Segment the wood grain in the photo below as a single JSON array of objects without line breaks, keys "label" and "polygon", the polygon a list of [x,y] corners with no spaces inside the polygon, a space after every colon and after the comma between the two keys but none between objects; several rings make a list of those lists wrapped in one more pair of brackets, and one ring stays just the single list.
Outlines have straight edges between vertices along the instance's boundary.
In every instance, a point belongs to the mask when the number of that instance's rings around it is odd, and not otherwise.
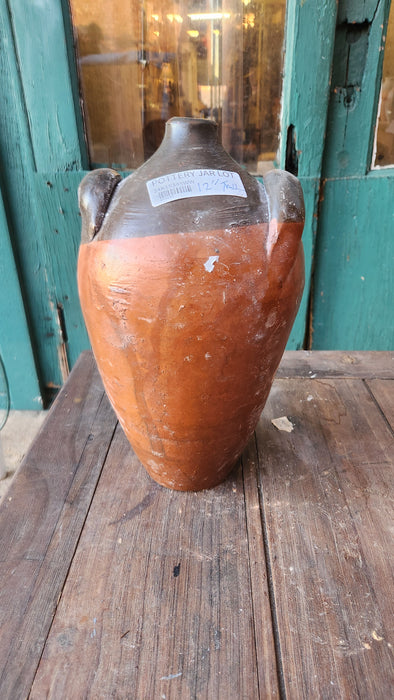
[{"label": "wood grain", "polygon": [[383,415],[390,425],[392,430],[394,430],[394,378],[390,380],[372,379],[367,381],[366,384],[373,395],[382,412]]},{"label": "wood grain", "polygon": [[313,350],[315,351],[286,351],[283,356],[276,375],[278,378],[293,377],[304,377],[310,379],[328,377],[353,377],[362,379],[367,378],[394,379],[394,352],[384,351],[379,352],[337,351]]},{"label": "wood grain", "polygon": [[81,352],[88,349],[90,345],[83,319],[79,301],[76,276],[78,251],[80,242],[81,221],[78,206],[77,190],[81,180],[87,172],[81,171],[61,173],[61,172],[36,173],[33,180],[34,192],[34,197],[41,215],[42,227],[47,233],[45,244],[47,255],[56,283],[56,298],[62,306],[65,327],[68,339],[67,346],[67,354],[70,367],[73,367]]},{"label": "wood grain", "polygon": [[[323,178],[351,178],[358,175],[364,178],[367,190],[371,180],[365,175],[370,171],[373,146],[373,127],[377,113],[382,71],[383,51],[377,50],[379,46],[384,46],[390,3],[377,0],[367,0],[361,3],[354,0],[343,0],[339,5],[333,57],[329,106],[328,104],[323,167]],[[379,215],[374,217],[374,230],[364,221],[364,241],[372,249],[371,240],[377,241],[379,236],[383,202],[379,201]],[[347,191],[341,200],[351,205],[352,198]],[[331,232],[339,231],[331,220]],[[338,183],[344,192],[346,185],[343,181]],[[334,234],[336,241],[340,242],[341,236]]]},{"label": "wood grain", "polygon": [[[259,462],[255,434],[242,455],[245,501],[249,550],[249,560],[254,622],[255,645],[257,652],[257,666],[260,694],[261,698],[267,697],[271,698],[280,697],[280,684],[278,680],[280,669],[272,643],[274,637],[271,604],[267,566],[264,525],[262,518],[260,498],[258,487],[258,476]],[[262,653],[263,649],[268,652]]]},{"label": "wood grain", "polygon": [[[264,519],[266,523],[275,610],[286,693],[289,698],[390,698],[393,686],[392,643],[393,598],[392,593],[393,567],[390,560],[393,480],[392,460],[393,444],[391,432],[363,382],[356,379],[276,380],[257,432]],[[287,415],[295,427],[292,433],[279,432],[270,422],[271,418]]]},{"label": "wood grain", "polygon": [[[257,671],[256,651],[267,669],[274,656],[269,607],[263,599],[264,573],[257,601],[264,609],[256,612],[253,604],[251,587],[256,587],[257,568],[253,574],[253,586],[249,569],[248,527],[246,522],[242,470],[238,469],[226,483],[209,491],[183,493],[167,490],[156,484],[147,476],[119,429],[111,446],[104,471],[73,562],[32,690],[32,698],[86,697],[105,698],[235,698],[277,697],[277,678],[272,669]],[[254,615],[267,630],[260,629],[255,640]],[[258,543],[254,546],[255,556],[262,556]],[[249,536],[254,526],[249,521]],[[78,668],[78,674],[66,672]]]},{"label": "wood grain", "polygon": [[66,384],[36,440],[20,468],[0,508],[0,683],[2,700],[27,697],[56,608],[58,601],[102,467],[116,422],[115,417],[106,399],[91,355],[87,354],[76,366],[72,384]]},{"label": "wood grain", "polygon": [[[187,700],[292,698],[388,700],[394,680],[391,534],[393,481],[392,380],[373,378],[374,369],[386,373],[383,355],[370,358],[369,379],[320,375],[312,378],[295,375],[276,379],[258,428],[232,477],[214,489],[197,493],[168,491],[150,480],[123,435],[106,400],[91,353],[83,354],[19,471],[0,511],[0,694],[2,700],[54,698],[134,699],[159,698]],[[335,354],[304,354],[318,372],[335,372]],[[294,427],[291,433],[278,430],[270,420],[286,415]],[[298,359],[292,366],[288,355],[288,373],[301,371]],[[367,358],[349,364],[357,373]]]},{"label": "wood grain", "polygon": [[[324,0],[318,5],[313,3],[291,2],[287,8],[286,34],[285,42],[283,99],[282,110],[282,138],[286,144],[287,129],[293,124],[295,134],[298,163],[298,176],[320,179],[325,136],[322,124],[326,117],[329,95],[330,73],[336,23],[337,7],[335,0]],[[280,167],[284,169],[286,165],[286,148],[282,148],[280,155]],[[309,40],[313,31],[313,41]],[[312,65],[317,70],[310,70]],[[304,51],[298,50],[301,45]],[[311,103],[315,107],[311,111]]]},{"label": "wood grain", "polygon": [[[20,69],[26,110],[29,115],[30,135],[37,172],[71,171],[83,168],[79,129],[79,113],[75,107],[71,73],[74,68],[67,51],[67,42],[65,34],[65,21],[61,3],[53,3],[43,2],[26,5],[18,0],[9,0],[12,27]],[[34,39],[26,40],[26,26],[30,27],[33,36],[44,26],[50,27],[50,31],[45,32],[39,45]],[[50,72],[47,65],[51,66]]]}]

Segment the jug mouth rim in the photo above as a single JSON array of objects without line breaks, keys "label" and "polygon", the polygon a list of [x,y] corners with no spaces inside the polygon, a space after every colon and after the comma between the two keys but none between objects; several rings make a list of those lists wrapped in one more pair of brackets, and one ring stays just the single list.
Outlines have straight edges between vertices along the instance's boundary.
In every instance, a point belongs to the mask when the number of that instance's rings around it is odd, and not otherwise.
[{"label": "jug mouth rim", "polygon": [[215,120],[213,119],[206,118],[202,117],[172,117],[166,121],[167,124],[174,124],[175,122],[179,122],[183,123],[188,122],[192,122],[196,124],[200,123],[201,124],[216,124]]},{"label": "jug mouth rim", "polygon": [[168,120],[165,125],[165,131],[163,140],[161,145],[156,153],[160,151],[161,146],[170,143],[177,143],[179,147],[206,149],[208,145],[217,147],[219,144],[219,130],[218,125],[215,121],[208,119],[192,117],[181,117],[175,116]]},{"label": "jug mouth rim", "polygon": [[176,116],[169,119],[166,123],[170,125],[174,124],[188,124],[192,125],[195,124],[196,126],[201,124],[208,125],[208,124],[217,127],[218,125],[216,121],[212,119],[207,118],[189,117],[184,117]]}]

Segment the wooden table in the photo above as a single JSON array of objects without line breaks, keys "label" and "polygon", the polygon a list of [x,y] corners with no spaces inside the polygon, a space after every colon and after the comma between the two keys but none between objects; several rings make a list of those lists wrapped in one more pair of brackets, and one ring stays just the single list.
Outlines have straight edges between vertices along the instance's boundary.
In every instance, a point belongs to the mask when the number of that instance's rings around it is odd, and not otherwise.
[{"label": "wooden table", "polygon": [[[55,700],[112,699],[125,700],[299,698],[382,698],[393,698],[393,587],[391,549],[393,483],[394,353],[286,352],[260,423],[234,474],[222,486],[200,493],[176,493],[153,484],[129,447],[107,401],[91,353],[84,353],[57,399],[2,504],[0,514],[0,590],[0,699],[9,700],[51,698]],[[293,431],[278,430],[271,421],[286,415]]]}]

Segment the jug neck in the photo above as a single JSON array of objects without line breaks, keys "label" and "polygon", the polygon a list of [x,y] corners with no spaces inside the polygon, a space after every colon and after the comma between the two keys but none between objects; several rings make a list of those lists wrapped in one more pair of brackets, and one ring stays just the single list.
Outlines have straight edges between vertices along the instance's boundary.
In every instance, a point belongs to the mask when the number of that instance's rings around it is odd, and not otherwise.
[{"label": "jug neck", "polygon": [[166,123],[165,133],[162,145],[180,148],[187,147],[188,149],[205,148],[218,144],[218,127],[216,123],[212,121],[204,119],[180,117],[174,117]]}]

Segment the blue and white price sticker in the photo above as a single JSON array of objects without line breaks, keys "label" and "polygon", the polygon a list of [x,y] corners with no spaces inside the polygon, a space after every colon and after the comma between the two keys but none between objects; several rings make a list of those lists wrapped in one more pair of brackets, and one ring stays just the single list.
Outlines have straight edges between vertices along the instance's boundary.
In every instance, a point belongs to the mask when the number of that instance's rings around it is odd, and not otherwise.
[{"label": "blue and white price sticker", "polygon": [[185,198],[218,195],[228,195],[246,198],[247,194],[239,174],[232,171],[200,169],[193,169],[169,174],[147,181],[147,188],[152,206],[156,207],[172,201]]}]

